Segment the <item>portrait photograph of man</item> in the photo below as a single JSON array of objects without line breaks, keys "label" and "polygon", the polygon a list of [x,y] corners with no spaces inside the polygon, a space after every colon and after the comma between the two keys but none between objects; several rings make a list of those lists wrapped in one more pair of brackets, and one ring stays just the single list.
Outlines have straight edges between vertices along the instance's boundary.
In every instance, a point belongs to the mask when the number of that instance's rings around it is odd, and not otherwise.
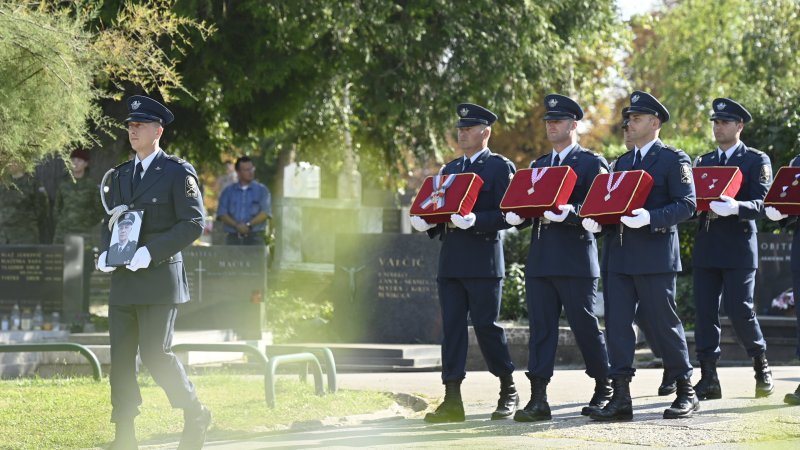
[{"label": "portrait photograph of man", "polygon": [[108,259],[107,264],[110,266],[123,266],[129,264],[137,249],[139,235],[141,227],[141,218],[143,211],[129,211],[122,215],[115,225],[112,234],[111,243],[108,252]]}]

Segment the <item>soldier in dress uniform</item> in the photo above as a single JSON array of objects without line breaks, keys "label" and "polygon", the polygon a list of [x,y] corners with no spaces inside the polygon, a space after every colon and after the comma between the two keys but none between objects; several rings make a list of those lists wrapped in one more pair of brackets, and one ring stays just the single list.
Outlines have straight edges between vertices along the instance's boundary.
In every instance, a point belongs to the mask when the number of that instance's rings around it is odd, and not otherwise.
[{"label": "soldier in dress uniform", "polygon": [[[593,420],[632,420],[632,406],[629,385],[635,371],[633,364],[636,339],[633,329],[636,314],[647,325],[662,354],[665,368],[677,384],[677,398],[663,414],[667,419],[690,416],[700,405],[691,383],[692,370],[682,323],[678,315],[675,301],[676,275],[681,269],[677,224],[690,218],[695,210],[696,204],[690,159],[684,152],[665,145],[657,138],[662,124],[669,120],[669,112],[656,98],[646,92],[634,91],[630,97],[628,132],[635,148],[621,156],[614,165],[614,171],[645,170],[653,178],[653,186],[644,206],[621,218],[621,224],[611,227],[615,234],[608,244],[608,297],[605,302],[606,334],[614,392],[611,401],[601,410],[590,414]],[[603,229],[594,219],[585,218],[582,223],[587,230],[597,233]]]},{"label": "soldier in dress uniform", "polygon": [[[203,229],[204,211],[195,170],[188,162],[164,152],[158,145],[165,127],[175,118],[165,106],[148,97],[137,95],[127,99],[129,114],[125,121],[128,126],[128,136],[136,157],[114,168],[110,187],[111,207],[118,209],[126,207],[144,210],[140,232],[140,245],[128,266],[117,268],[106,266],[106,251],[98,257],[98,269],[107,272],[113,271],[110,297],[111,381],[112,421],[116,426],[116,436],[111,448],[137,448],[134,430],[134,417],[139,414],[141,398],[136,376],[136,362],[137,350],[154,379],[165,391],[172,407],[184,409],[184,426],[179,449],[202,449],[212,413],[198,400],[194,386],[187,377],[184,368],[170,350],[178,304],[189,301],[188,286],[181,251],[199,237]],[[103,226],[103,241],[107,247],[110,238],[109,227]]]},{"label": "soldier in dress uniform", "polygon": [[[658,342],[653,336],[646,321],[642,319],[642,310],[637,307],[637,314],[635,320],[636,324],[642,332],[649,347],[655,357],[661,359],[661,352],[658,346]],[[669,371],[664,369],[662,375],[662,380],[657,390],[659,396],[665,396],[676,392],[677,388],[676,381],[669,378]],[[604,244],[602,255],[601,268],[601,278],[603,281],[604,290],[607,285],[607,257],[608,253],[606,249],[609,241],[613,240],[615,234],[613,233],[605,233]],[[622,111],[623,123],[622,121],[623,139],[623,143],[629,151],[635,149],[635,145],[631,140],[627,131],[629,122],[628,107],[624,107]],[[607,288],[603,295],[607,296]]]},{"label": "soldier in dress uniform", "polygon": [[608,359],[605,340],[594,311],[596,301],[599,270],[597,243],[593,234],[583,229],[578,213],[596,175],[608,172],[608,165],[603,157],[580,146],[577,142],[577,127],[584,114],[578,103],[564,95],[552,94],[544,97],[546,111],[544,118],[547,136],[553,147],[553,151],[530,163],[533,169],[562,165],[570,166],[577,175],[577,182],[567,204],[559,206],[560,212],[544,211],[544,217],[525,221],[512,211],[505,214],[507,223],[523,228],[532,225],[531,242],[526,264],[526,296],[530,329],[528,368],[527,376],[531,384],[531,400],[523,409],[516,412],[514,419],[521,422],[528,422],[552,419],[546,389],[554,371],[557,344],[559,337],[559,319],[563,308],[584,360],[587,375],[595,380],[594,396],[580,414],[588,416],[592,412],[600,410],[610,400],[612,392],[608,374]]},{"label": "soldier in dress uniform", "polygon": [[43,186],[32,176],[25,173],[21,165],[11,162],[7,167],[9,175],[0,180],[0,245],[33,245],[41,243],[49,207],[48,197]]},{"label": "soldier in dress uniform", "polygon": [[[793,228],[793,237],[791,259],[791,264],[793,287],[794,293],[800,293],[800,218],[797,216],[788,217],[790,216],[781,213],[777,208],[768,205],[765,209],[766,216],[773,221],[780,222],[781,226],[785,228]],[[795,299],[795,311],[797,318],[797,343],[796,354],[800,359],[800,305],[798,305],[798,295],[796,294]],[[800,384],[794,392],[785,395],[784,402],[791,405],[800,405]],[[789,163],[789,167],[800,167],[800,154]]]},{"label": "soldier in dress uniform", "polygon": [[498,117],[486,108],[465,102],[456,108],[459,119],[456,125],[458,132],[458,144],[465,155],[446,164],[441,171],[446,175],[472,171],[484,181],[472,212],[466,215],[452,215],[450,223],[434,225],[417,216],[410,217],[412,226],[419,231],[427,231],[431,238],[438,236],[443,241],[440,253],[437,282],[443,325],[442,359],[443,363],[442,378],[446,391],[443,403],[432,413],[426,414],[425,421],[432,423],[465,421],[460,385],[465,377],[468,336],[468,315],[471,320],[479,345],[490,372],[500,378],[501,389],[497,408],[492,414],[492,419],[505,419],[513,416],[518,406],[519,400],[512,376],[514,368],[509,352],[504,331],[497,323],[499,313],[504,273],[504,257],[499,231],[511,227],[504,220],[499,205],[515,171],[515,165],[505,157],[491,152],[488,147],[492,125]]},{"label": "soldier in dress uniform", "polygon": [[[742,186],[734,198],[726,196],[710,203],[711,212],[701,212],[693,252],[693,288],[696,314],[695,329],[696,351],[703,375],[694,388],[700,400],[721,398],[721,385],[715,369],[720,356],[720,299],[738,337],[753,361],[756,381],[755,397],[766,397],[773,392],[772,376],[766,357],[767,346],[754,310],[754,297],[755,277],[758,261],[756,220],[764,216],[764,199],[769,189],[772,173],[770,159],[765,153],[745,145],[739,138],[745,124],[752,119],[751,115],[742,105],[728,98],[715,98],[712,103],[713,132],[719,148],[696,159],[696,167],[719,166],[738,167],[742,174]],[[715,180],[706,179],[701,181],[710,184]]]},{"label": "soldier in dress uniform", "polygon": [[136,218],[135,214],[131,213],[125,213],[118,222],[118,233],[119,241],[109,247],[107,258],[107,262],[113,261],[117,261],[124,264],[129,264],[133,257],[137,249],[137,241],[129,239],[131,230]]}]

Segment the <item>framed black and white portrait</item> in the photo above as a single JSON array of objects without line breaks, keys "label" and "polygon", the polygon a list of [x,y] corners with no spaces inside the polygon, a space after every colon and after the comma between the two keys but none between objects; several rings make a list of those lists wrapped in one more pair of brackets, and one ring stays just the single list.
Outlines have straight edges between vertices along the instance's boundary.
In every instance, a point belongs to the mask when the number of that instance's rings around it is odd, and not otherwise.
[{"label": "framed black and white portrait", "polygon": [[106,264],[113,267],[124,266],[130,263],[138,247],[144,210],[129,210],[122,214],[113,226],[112,234],[109,247],[106,258]]}]

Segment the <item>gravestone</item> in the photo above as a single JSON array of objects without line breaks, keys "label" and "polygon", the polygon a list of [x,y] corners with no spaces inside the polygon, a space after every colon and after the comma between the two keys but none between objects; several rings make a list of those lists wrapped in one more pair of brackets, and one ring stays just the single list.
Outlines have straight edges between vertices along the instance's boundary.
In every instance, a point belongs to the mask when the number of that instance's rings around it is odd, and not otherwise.
[{"label": "gravestone", "polygon": [[795,317],[795,306],[789,307],[786,303],[786,294],[792,294],[791,252],[792,248],[792,236],[788,234],[758,233],[758,268],[756,273],[755,298],[756,312],[760,315],[780,315],[790,317]]},{"label": "gravestone", "polygon": [[213,246],[207,247],[193,246],[182,251],[189,287],[191,301],[179,306],[179,313],[176,320],[176,329],[183,330],[216,329],[233,329],[241,339],[261,339],[264,316],[264,302],[267,285],[267,255],[265,246]]},{"label": "gravestone", "polygon": [[320,167],[306,162],[297,163],[293,162],[284,167],[283,180],[283,196],[286,198],[320,198]]},{"label": "gravestone", "polygon": [[0,245],[0,314],[10,314],[14,304],[19,303],[21,310],[29,309],[33,311],[40,302],[47,321],[54,310],[62,314],[62,321],[69,322],[70,318],[64,315],[64,277],[71,279],[75,267],[82,264],[82,254],[71,246],[71,251],[65,255],[65,247],[61,245]]},{"label": "gravestone", "polygon": [[333,287],[334,309],[333,325],[340,339],[347,342],[437,344],[441,342],[442,328],[436,281],[436,276],[438,265],[439,241],[430,239],[424,234],[337,234],[335,245],[335,266]]}]

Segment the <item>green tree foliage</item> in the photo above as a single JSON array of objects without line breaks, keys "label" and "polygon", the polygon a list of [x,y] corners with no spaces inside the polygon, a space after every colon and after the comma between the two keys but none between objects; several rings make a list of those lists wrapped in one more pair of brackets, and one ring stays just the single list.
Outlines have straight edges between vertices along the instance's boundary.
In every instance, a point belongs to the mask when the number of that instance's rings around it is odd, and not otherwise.
[{"label": "green tree foliage", "polygon": [[300,157],[312,154],[314,160],[340,163],[348,134],[362,162],[370,161],[383,167],[382,176],[404,170],[403,164],[431,157],[441,158],[454,118],[454,105],[462,101],[482,102],[500,113],[502,123],[510,123],[523,116],[545,90],[583,91],[588,86],[610,85],[609,60],[624,33],[615,32],[619,24],[612,1],[589,2],[568,0],[538,2],[482,0],[467,2],[444,0],[331,2],[326,0],[227,1],[219,0],[179,0],[178,9],[182,14],[215,23],[220,31],[209,40],[192,48],[181,68],[187,86],[196,98],[181,97],[182,113],[190,117],[185,127],[179,126],[180,139],[202,155],[232,146],[281,149],[295,143]]},{"label": "green tree foliage", "polygon": [[731,97],[744,104],[754,116],[754,121],[746,126],[742,138],[747,143],[770,153],[775,165],[787,164],[790,156],[800,151],[800,70],[796,56],[800,50],[800,3],[796,0],[762,0],[754,3],[746,0],[723,0],[715,2],[688,0],[671,4],[658,13],[638,17],[633,24],[637,38],[630,68],[636,85],[653,92],[668,106],[674,118],[665,126],[667,130],[706,139],[712,149],[709,118],[711,100],[716,97]]},{"label": "green tree foliage", "polygon": [[0,167],[6,167],[9,162],[17,162],[29,169],[48,155],[67,156],[72,146],[88,146],[95,137],[93,130],[111,130],[111,125],[100,107],[102,101],[121,97],[123,83],[133,83],[168,97],[172,91],[181,88],[181,77],[174,67],[178,61],[175,57],[187,44],[188,32],[203,38],[211,31],[209,27],[189,19],[179,17],[170,11],[171,1],[161,0],[144,4],[124,3],[107,26],[100,22],[94,25],[99,1],[68,2],[0,0],[0,86],[0,120],[5,125],[0,137]]}]

